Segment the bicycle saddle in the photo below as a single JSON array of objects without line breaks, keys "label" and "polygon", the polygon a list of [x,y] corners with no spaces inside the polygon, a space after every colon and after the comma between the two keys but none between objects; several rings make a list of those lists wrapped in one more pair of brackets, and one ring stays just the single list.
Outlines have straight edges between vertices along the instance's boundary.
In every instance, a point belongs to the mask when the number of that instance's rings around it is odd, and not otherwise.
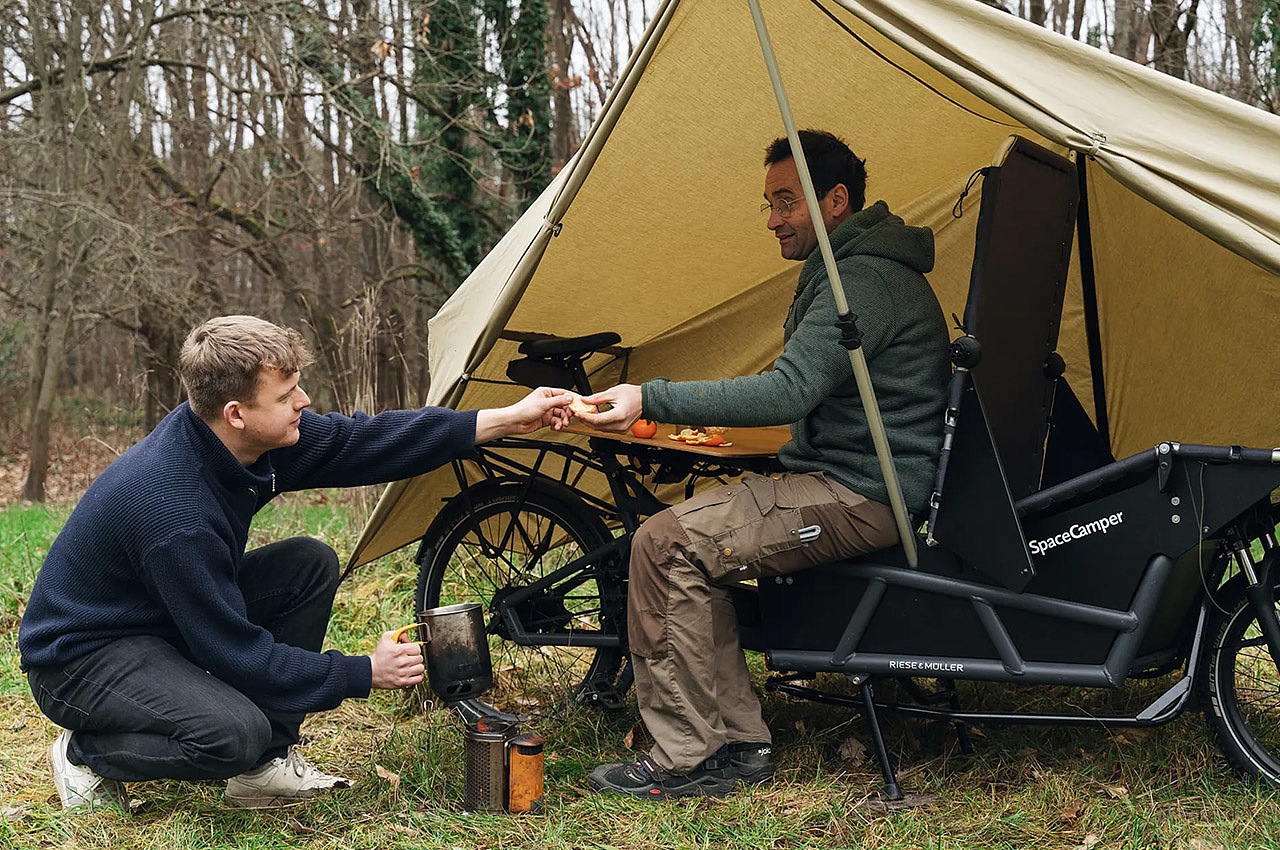
[{"label": "bicycle saddle", "polygon": [[553,337],[525,341],[519,345],[518,352],[529,357],[542,359],[584,355],[619,343],[622,338],[615,332],[603,332],[584,336],[567,338]]}]

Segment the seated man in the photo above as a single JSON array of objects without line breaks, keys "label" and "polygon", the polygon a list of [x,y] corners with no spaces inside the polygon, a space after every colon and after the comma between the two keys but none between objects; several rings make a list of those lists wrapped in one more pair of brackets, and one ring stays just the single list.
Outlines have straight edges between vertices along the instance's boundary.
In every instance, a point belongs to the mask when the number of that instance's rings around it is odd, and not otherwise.
[{"label": "seated man", "polygon": [[[784,136],[768,146],[763,210],[785,258],[805,262],[784,327],[784,349],[771,371],[727,380],[623,384],[584,400],[613,405],[609,412],[579,415],[587,424],[610,431],[625,430],[640,417],[693,425],[761,426],[791,424],[791,439],[778,453],[786,474],[749,475],[652,516],[635,534],[631,552],[628,627],[640,712],[656,744],[637,762],[599,766],[589,777],[594,788],[657,799],[689,795],[723,796],[739,782],[762,781],[774,773],[769,735],[739,646],[734,609],[725,584],[789,572],[894,545],[899,538],[846,348],[841,347],[833,297],[788,140]],[[933,238],[930,230],[907,226],[880,201],[864,209],[865,167],[841,140],[827,132],[803,131],[800,136],[850,307],[855,313],[908,509],[926,507],[940,449],[949,368],[947,331],[940,305],[924,276],[933,266]],[[816,540],[802,542],[800,528],[820,527]]]},{"label": "seated man", "polygon": [[232,804],[258,808],[280,805],[351,783],[316,770],[293,748],[306,713],[334,708],[346,698],[415,685],[423,679],[421,649],[383,632],[372,656],[348,656],[322,647],[338,582],[338,560],[333,550],[317,540],[297,537],[245,552],[251,517],[281,492],[317,487],[368,485],[422,474],[500,436],[566,424],[569,396],[558,390],[537,390],[509,408],[460,412],[438,408],[350,416],[312,414],[298,374],[312,359],[300,335],[252,316],[212,318],[191,332],[182,349],[179,371],[189,398],[94,481],[51,547],[36,580],[18,635],[23,667],[40,710],[64,729],[49,750],[54,779],[64,807],[127,802],[120,782],[153,779],[229,779],[225,796]]}]

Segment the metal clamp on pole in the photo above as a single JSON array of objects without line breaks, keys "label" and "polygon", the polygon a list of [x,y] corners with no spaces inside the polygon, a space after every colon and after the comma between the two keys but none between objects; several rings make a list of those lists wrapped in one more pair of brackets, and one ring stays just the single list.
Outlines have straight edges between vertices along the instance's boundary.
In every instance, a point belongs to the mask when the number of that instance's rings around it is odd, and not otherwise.
[{"label": "metal clamp on pole", "polygon": [[[852,317],[826,229],[822,225],[823,219],[818,199],[782,81],[775,56],[758,0],[748,0],[758,37],[810,215],[837,311],[841,321],[847,316]],[[859,345],[849,349],[850,361],[901,541],[908,564],[914,570],[918,563],[914,532],[907,512],[899,478],[896,473],[885,429],[872,384],[864,353]]]},{"label": "metal clamp on pole", "polygon": [[841,332],[840,345],[850,351],[861,348],[862,334],[857,325],[858,315],[849,311],[838,315],[835,325]]}]

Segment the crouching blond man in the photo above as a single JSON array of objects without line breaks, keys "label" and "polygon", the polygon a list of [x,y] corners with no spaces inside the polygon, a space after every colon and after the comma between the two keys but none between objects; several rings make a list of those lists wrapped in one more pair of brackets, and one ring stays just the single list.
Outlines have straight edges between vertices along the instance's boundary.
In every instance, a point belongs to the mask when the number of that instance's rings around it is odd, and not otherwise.
[{"label": "crouching blond man", "polygon": [[569,397],[556,390],[538,390],[508,408],[462,412],[432,407],[370,415],[312,414],[299,372],[313,360],[300,334],[249,315],[212,318],[192,331],[182,348],[179,371],[189,398],[95,480],[48,551],[20,627],[22,663],[38,707],[64,730],[49,749],[53,778],[65,808],[126,802],[122,783],[163,778],[194,780],[229,779],[225,795],[230,804],[261,808],[287,804],[351,783],[317,770],[294,748],[305,716],[380,689],[406,688],[423,680],[422,652],[415,643],[396,643],[386,631],[369,657],[322,650],[338,582],[338,559],[331,547],[311,538],[292,538],[245,552],[252,516],[280,493],[310,488],[367,485],[418,475],[472,451],[476,445],[498,437],[566,423]]}]

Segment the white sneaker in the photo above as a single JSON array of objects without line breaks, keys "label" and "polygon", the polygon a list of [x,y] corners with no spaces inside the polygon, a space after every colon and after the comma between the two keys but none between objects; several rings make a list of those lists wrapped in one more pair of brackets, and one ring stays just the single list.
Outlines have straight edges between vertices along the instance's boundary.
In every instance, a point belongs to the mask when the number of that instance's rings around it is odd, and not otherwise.
[{"label": "white sneaker", "polygon": [[72,732],[64,729],[49,748],[48,755],[54,781],[64,809],[117,807],[129,812],[128,798],[123,783],[101,777],[88,768],[71,763],[66,755]]},{"label": "white sneaker", "polygon": [[311,766],[297,749],[291,747],[286,757],[273,759],[255,770],[238,775],[229,780],[224,796],[229,803],[236,806],[255,809],[278,808],[297,804],[307,799],[337,788],[350,788],[354,782],[345,778],[326,774]]}]

